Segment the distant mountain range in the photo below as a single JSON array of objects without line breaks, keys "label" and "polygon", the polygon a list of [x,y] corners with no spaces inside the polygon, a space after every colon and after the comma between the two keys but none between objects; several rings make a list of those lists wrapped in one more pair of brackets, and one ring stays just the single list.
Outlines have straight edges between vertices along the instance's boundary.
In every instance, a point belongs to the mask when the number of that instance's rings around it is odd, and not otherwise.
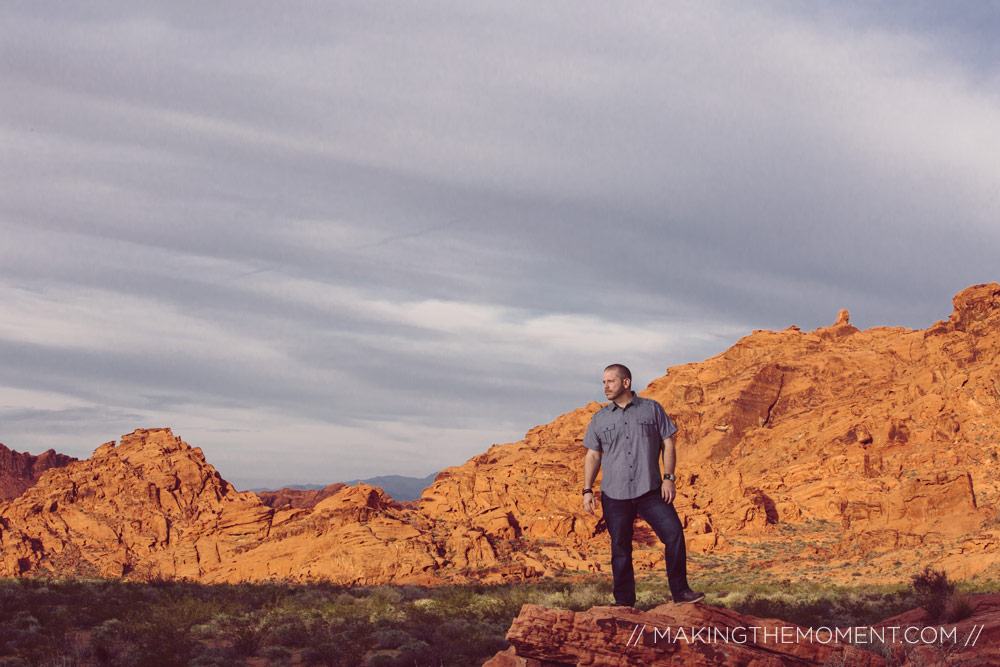
[{"label": "distant mountain range", "polygon": [[[362,483],[381,488],[394,500],[401,502],[419,499],[425,488],[431,485],[438,473],[434,472],[422,478],[393,475],[376,476],[372,478],[351,480],[342,483],[348,486],[353,486]],[[290,485],[281,488],[304,491],[324,489],[328,485],[322,484],[306,484],[304,485]],[[265,488],[249,489],[255,493],[279,491],[281,489]]]}]

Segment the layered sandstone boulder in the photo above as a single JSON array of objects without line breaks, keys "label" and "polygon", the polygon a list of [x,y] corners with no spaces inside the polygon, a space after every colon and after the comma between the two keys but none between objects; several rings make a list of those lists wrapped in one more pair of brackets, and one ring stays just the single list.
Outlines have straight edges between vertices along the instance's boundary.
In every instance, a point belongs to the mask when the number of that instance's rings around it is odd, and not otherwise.
[{"label": "layered sandstone boulder", "polygon": [[662,605],[643,613],[632,608],[596,607],[584,612],[556,610],[526,603],[505,637],[512,646],[485,663],[485,667],[568,667],[578,665],[600,665],[610,667],[625,667],[653,665],[682,665],[694,667],[784,667],[788,665],[803,667],[839,664],[857,667],[880,667],[887,664],[881,657],[852,645],[831,640],[829,629],[817,635],[812,630],[781,621],[741,615],[731,610],[702,605]]},{"label": "layered sandstone boulder", "polygon": [[773,619],[763,619],[703,604],[685,605],[666,604],[642,613],[632,608],[595,607],[583,612],[550,609],[530,604],[524,605],[506,635],[511,647],[486,662],[484,667],[568,667],[578,665],[600,665],[610,667],[661,665],[759,667],[846,665],[854,667],[949,665],[1000,665],[1000,594],[970,595],[971,616],[956,622],[932,621],[921,607],[870,626],[842,628],[803,627]]}]

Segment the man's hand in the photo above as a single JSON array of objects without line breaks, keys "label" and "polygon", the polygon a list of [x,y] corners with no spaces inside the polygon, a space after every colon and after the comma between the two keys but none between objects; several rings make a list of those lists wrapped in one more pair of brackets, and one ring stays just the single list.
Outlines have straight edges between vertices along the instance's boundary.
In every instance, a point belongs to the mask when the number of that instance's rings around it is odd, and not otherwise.
[{"label": "man's hand", "polygon": [[664,501],[671,504],[676,495],[676,491],[674,482],[670,480],[663,480],[661,487],[661,495]]},{"label": "man's hand", "polygon": [[[585,456],[584,465],[584,489],[591,489],[596,480],[597,475],[601,464],[602,456],[602,452],[596,450],[588,449]],[[583,495],[583,509],[593,515],[596,508],[596,500],[593,492]]]}]

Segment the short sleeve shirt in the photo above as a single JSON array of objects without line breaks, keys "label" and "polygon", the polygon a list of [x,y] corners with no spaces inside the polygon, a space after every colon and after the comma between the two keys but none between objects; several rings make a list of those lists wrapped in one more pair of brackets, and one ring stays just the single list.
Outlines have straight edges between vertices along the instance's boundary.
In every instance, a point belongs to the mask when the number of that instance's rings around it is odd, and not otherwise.
[{"label": "short sleeve shirt", "polygon": [[660,457],[662,442],[677,432],[677,427],[657,401],[640,397],[634,394],[631,402],[622,409],[613,401],[593,415],[583,440],[583,446],[602,453],[601,465],[603,470],[601,489],[604,494],[614,499],[633,499],[661,486]]}]

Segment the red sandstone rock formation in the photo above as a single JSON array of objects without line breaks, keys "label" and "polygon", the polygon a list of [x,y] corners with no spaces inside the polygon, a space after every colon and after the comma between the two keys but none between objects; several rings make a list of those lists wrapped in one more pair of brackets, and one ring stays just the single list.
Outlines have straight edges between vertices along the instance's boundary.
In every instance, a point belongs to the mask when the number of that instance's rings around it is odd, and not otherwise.
[{"label": "red sandstone rock formation", "polygon": [[333,495],[347,486],[338,482],[320,489],[312,489],[304,490],[285,488],[274,491],[257,492],[258,496],[264,504],[274,509],[291,508],[289,509],[311,508],[324,499]]},{"label": "red sandstone rock formation", "polygon": [[[955,578],[1000,575],[1000,532],[995,523],[1000,486],[994,473],[1000,453],[1000,284],[972,286],[955,297],[952,317],[925,330],[879,327],[859,332],[841,311],[836,324],[807,333],[793,326],[780,332],[756,331],[723,353],[705,361],[671,368],[640,394],[660,401],[678,424],[678,510],[684,522],[693,572],[700,567],[744,570],[749,563],[777,575],[836,581],[903,581],[929,561]],[[494,447],[459,467],[445,469],[423,495],[420,510],[440,524],[474,527],[494,545],[516,541],[529,546],[511,555],[542,572],[608,570],[607,539],[603,524],[580,509],[583,434],[597,402],[529,431],[523,442]],[[635,561],[646,568],[662,568],[662,552],[648,528],[641,533]]]},{"label": "red sandstone rock formation", "polygon": [[[905,581],[928,562],[954,578],[1000,576],[1000,530],[997,519],[1000,484],[994,473],[1000,453],[1000,284],[971,286],[955,297],[952,317],[925,330],[878,327],[859,332],[842,311],[834,325],[806,333],[792,327],[779,332],[756,331],[714,358],[669,369],[641,394],[660,401],[678,424],[678,510],[684,522],[694,578],[701,570],[747,572],[751,567],[779,576],[840,582]],[[496,581],[558,573],[609,571],[608,540],[602,519],[581,511],[582,438],[596,402],[530,430],[522,442],[496,446],[460,465],[441,472],[415,507],[394,502],[375,487],[340,487],[315,504],[267,506],[256,494],[237,492],[193,449],[166,430],[140,431],[100,447],[91,458],[46,472],[35,486],[0,507],[0,576],[46,572],[183,577],[206,581],[324,578],[343,583],[462,580]],[[651,530],[638,526],[637,568],[662,572],[662,551]]]},{"label": "red sandstone rock formation", "polygon": [[875,667],[889,664],[904,667],[945,664],[980,665],[1000,665],[1000,594],[971,595],[972,616],[959,622],[929,622],[923,609],[916,609],[866,628],[841,628],[855,644],[839,642],[829,628],[804,628],[782,621],[742,615],[734,611],[703,605],[662,605],[644,613],[631,608],[595,607],[585,612],[554,610],[526,603],[506,634],[512,647],[493,656],[483,667],[568,667],[578,665],[621,667],[659,665],[765,667],[840,665],[855,667]]},{"label": "red sandstone rock formation", "polygon": [[877,655],[848,644],[828,640],[828,633],[815,642],[807,629],[782,621],[744,616],[730,610],[702,605],[662,605],[644,613],[630,608],[595,607],[585,612],[558,611],[526,603],[505,637],[513,646],[485,663],[484,667],[569,667],[577,665],[599,665],[603,667],[625,667],[655,665],[683,665],[693,667],[752,667],[821,666],[839,658],[852,667],[881,667],[886,662]]},{"label": "red sandstone rock formation", "polygon": [[26,453],[21,453],[11,450],[0,443],[0,502],[7,501],[17,497],[37,482],[42,473],[47,469],[61,467],[78,459],[58,453],[51,449],[37,456]]},{"label": "red sandstone rock formation", "polygon": [[252,492],[238,492],[206,462],[200,449],[190,447],[166,429],[141,430],[98,448],[91,458],[48,472],[36,485],[10,503],[0,505],[0,576],[47,573],[144,578],[159,577],[184,578],[206,582],[256,580],[275,578],[295,580],[322,579],[345,583],[374,583],[392,580],[425,580],[441,563],[434,556],[440,549],[428,536],[427,520],[398,509],[375,487],[346,487],[310,508],[271,509]]}]

